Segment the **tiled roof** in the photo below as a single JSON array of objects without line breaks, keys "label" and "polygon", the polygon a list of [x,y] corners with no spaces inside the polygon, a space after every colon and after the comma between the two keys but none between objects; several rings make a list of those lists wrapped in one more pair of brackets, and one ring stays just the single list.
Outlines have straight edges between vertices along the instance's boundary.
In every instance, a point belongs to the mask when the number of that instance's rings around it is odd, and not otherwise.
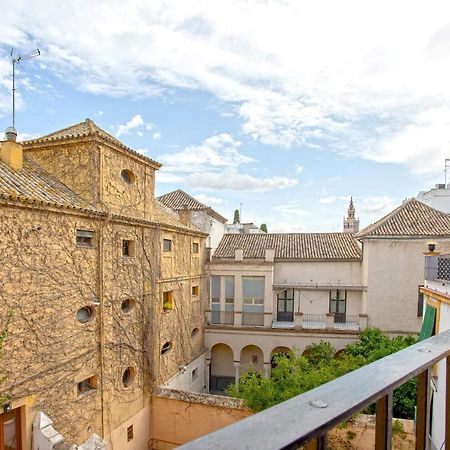
[{"label": "tiled roof", "polygon": [[179,189],[163,195],[157,198],[162,204],[176,211],[182,210],[185,206],[191,210],[203,210],[207,211],[210,215],[218,220],[223,223],[227,223],[227,219],[222,216],[211,208],[205,205],[194,198],[182,190]]},{"label": "tiled roof", "polygon": [[22,170],[13,170],[5,163],[0,160],[0,197],[10,200],[18,201],[22,201],[53,206],[74,208],[94,212],[100,212],[40,167],[35,163],[25,157]]},{"label": "tiled roof", "polygon": [[375,223],[368,226],[355,235],[358,238],[375,237],[422,237],[445,236],[450,237],[450,215],[446,214],[431,207],[413,198],[412,198]]},{"label": "tiled roof", "polygon": [[213,256],[215,258],[234,258],[235,254],[235,249],[243,249],[243,254],[244,258],[265,258],[265,249],[275,249],[275,259],[318,260],[359,260],[361,257],[361,251],[357,242],[351,234],[345,233],[295,233],[283,234],[225,234]]},{"label": "tiled roof", "polygon": [[86,119],[85,121],[79,123],[38,138],[23,142],[24,147],[36,144],[72,139],[90,136],[97,137],[114,144],[115,145],[150,163],[157,168],[161,167],[161,164],[128,147],[111,135],[99,127],[90,119]]}]

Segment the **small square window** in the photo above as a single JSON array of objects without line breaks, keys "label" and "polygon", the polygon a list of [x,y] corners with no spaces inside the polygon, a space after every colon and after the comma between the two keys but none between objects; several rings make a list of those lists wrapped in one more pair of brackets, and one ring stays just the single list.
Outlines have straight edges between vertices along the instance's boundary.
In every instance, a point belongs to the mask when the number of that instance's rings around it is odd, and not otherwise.
[{"label": "small square window", "polygon": [[93,242],[94,234],[92,231],[80,230],[76,230],[76,243],[78,246],[87,247],[93,247]]},{"label": "small square window", "polygon": [[135,242],[132,240],[123,240],[122,243],[122,256],[127,257],[134,257],[135,255]]},{"label": "small square window", "polygon": [[199,253],[199,244],[197,243],[193,243],[192,250],[193,253]]},{"label": "small square window", "polygon": [[88,378],[77,383],[77,396],[81,396],[86,393],[91,391],[97,389],[97,380],[95,376],[92,376]]},{"label": "small square window", "polygon": [[164,312],[173,310],[173,291],[165,291],[167,292],[163,292],[163,310]]},{"label": "small square window", "polygon": [[127,427],[127,441],[131,441],[134,437],[133,430],[133,425],[129,425],[131,426]]},{"label": "small square window", "polygon": [[166,252],[171,252],[172,250],[172,240],[167,239],[163,239],[163,251]]},{"label": "small square window", "polygon": [[192,296],[198,296],[199,294],[199,286],[192,286]]}]

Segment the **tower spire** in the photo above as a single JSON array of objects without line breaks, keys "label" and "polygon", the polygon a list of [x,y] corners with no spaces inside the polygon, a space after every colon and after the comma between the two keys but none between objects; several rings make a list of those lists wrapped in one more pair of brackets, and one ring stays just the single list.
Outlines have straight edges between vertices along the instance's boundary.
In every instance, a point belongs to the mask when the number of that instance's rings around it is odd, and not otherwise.
[{"label": "tower spire", "polygon": [[343,225],[343,231],[346,233],[357,233],[359,230],[359,217],[357,220],[356,215],[356,213],[355,208],[353,202],[353,198],[351,197],[349,205],[348,210],[347,218],[344,218]]}]

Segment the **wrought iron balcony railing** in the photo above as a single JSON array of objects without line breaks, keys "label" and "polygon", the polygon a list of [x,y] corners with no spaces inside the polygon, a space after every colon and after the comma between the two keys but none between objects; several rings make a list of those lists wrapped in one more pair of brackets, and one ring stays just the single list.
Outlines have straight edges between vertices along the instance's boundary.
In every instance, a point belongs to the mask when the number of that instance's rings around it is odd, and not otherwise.
[{"label": "wrought iron balcony railing", "polygon": [[429,407],[431,370],[433,365],[446,357],[446,372],[445,389],[439,394],[445,396],[445,412],[433,415],[433,420],[441,420],[445,425],[445,441],[450,443],[450,330],[428,339],[345,375],[321,386],[257,414],[179,447],[184,450],[233,450],[256,449],[262,450],[287,449],[296,449],[305,443],[307,449],[326,449],[327,431],[372,404],[376,403],[376,420],[375,449],[391,449],[392,425],[392,391],[413,377],[418,376],[417,389],[416,450],[425,450],[428,446],[430,412]]}]

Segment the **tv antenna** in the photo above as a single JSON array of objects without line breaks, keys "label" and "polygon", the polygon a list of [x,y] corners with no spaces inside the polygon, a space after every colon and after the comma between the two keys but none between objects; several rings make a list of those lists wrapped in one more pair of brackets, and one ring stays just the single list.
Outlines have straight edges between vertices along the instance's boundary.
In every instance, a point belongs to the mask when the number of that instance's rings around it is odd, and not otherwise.
[{"label": "tv antenna", "polygon": [[446,158],[445,160],[444,177],[444,184],[446,188],[447,186],[447,174],[449,167],[450,158]]},{"label": "tv antenna", "polygon": [[17,55],[12,47],[10,57],[11,55],[11,60],[13,68],[12,91],[13,113],[13,127],[15,130],[15,73],[15,66],[22,61],[26,60],[31,59],[40,55],[40,50],[36,49],[30,52],[23,55]]}]

